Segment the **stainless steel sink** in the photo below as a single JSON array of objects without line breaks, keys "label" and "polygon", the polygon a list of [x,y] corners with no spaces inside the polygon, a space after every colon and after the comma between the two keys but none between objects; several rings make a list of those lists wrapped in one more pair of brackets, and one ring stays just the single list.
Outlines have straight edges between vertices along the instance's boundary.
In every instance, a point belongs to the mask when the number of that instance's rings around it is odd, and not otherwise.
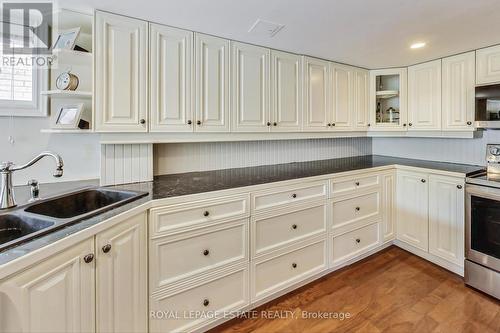
[{"label": "stainless steel sink", "polygon": [[141,192],[102,188],[89,188],[86,189],[61,195],[32,203],[26,206],[10,209],[4,213],[0,213],[0,251],[19,244],[48,233],[91,217],[120,206],[138,199],[148,194],[147,192]]}]

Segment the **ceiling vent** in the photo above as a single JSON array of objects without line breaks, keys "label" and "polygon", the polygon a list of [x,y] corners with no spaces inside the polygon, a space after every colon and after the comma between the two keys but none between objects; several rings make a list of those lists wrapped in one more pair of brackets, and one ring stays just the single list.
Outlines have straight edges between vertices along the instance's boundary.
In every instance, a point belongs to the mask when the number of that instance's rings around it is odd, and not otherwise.
[{"label": "ceiling vent", "polygon": [[260,19],[257,19],[257,20],[247,32],[252,33],[261,36],[270,37],[274,37],[284,26],[284,25],[264,20]]}]

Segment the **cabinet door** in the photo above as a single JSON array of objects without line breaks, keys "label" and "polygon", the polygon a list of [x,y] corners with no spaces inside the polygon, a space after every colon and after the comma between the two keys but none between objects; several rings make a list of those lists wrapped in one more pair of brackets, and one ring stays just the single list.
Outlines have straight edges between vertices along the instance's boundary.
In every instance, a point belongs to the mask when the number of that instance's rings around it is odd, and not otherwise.
[{"label": "cabinet door", "polygon": [[324,131],[329,130],[330,116],[330,95],[329,62],[318,59],[306,57],[304,59],[304,93],[305,105],[303,110],[304,114],[303,119],[303,127],[304,131]]},{"label": "cabinet door", "polygon": [[95,332],[95,327],[95,265],[95,259],[86,264],[83,257],[94,252],[94,242],[92,238],[75,245],[11,277],[0,284],[0,296],[2,307],[0,318],[0,332]]},{"label": "cabinet door", "polygon": [[97,11],[95,17],[95,130],[101,132],[147,132],[148,97],[148,49],[147,45],[148,35],[148,23],[143,21],[113,14]]},{"label": "cabinet door", "polygon": [[354,71],[354,111],[355,123],[354,125],[356,130],[367,130],[369,121],[368,116],[369,92],[369,72],[365,70],[358,69]]},{"label": "cabinet door", "polygon": [[496,83],[500,83],[500,45],[491,47],[477,50],[476,53],[476,85],[483,85]]},{"label": "cabinet door", "polygon": [[384,175],[382,177],[382,221],[381,225],[383,242],[392,241],[396,236],[396,224],[395,226],[396,218],[396,176],[394,172],[390,174]]},{"label": "cabinet door", "polygon": [[354,109],[354,73],[353,68],[336,64],[331,64],[331,87],[333,91],[331,95],[332,99],[332,115],[331,124],[333,129],[338,130],[352,130],[355,118]]},{"label": "cabinet door", "polygon": [[426,173],[406,172],[398,172],[397,179],[397,194],[398,210],[397,219],[398,223],[397,228],[397,235],[398,239],[424,251],[428,251],[428,177]]},{"label": "cabinet door", "polygon": [[196,123],[195,130],[198,132],[227,132],[230,130],[229,109],[229,41],[224,39],[206,35],[195,34],[196,56],[196,64],[195,68],[196,76]]},{"label": "cabinet door", "polygon": [[167,131],[171,132],[192,131],[192,88],[193,32],[150,23],[150,56],[151,70],[150,81],[151,91],[150,95],[151,121],[150,131],[158,132]]},{"label": "cabinet door", "polygon": [[232,57],[231,59],[233,80],[231,84],[232,88],[232,105],[233,131],[240,132],[268,132],[270,127],[270,101],[269,103],[270,78],[269,73],[270,53],[269,49],[241,43],[232,42]]},{"label": "cabinet door", "polygon": [[301,127],[302,107],[302,57],[298,55],[276,51],[271,51],[271,98],[272,106],[271,110],[272,116],[272,131],[285,131],[289,132],[296,131],[300,131]]},{"label": "cabinet door", "polygon": [[460,266],[464,265],[464,243],[465,239],[464,232],[464,206],[464,179],[462,178],[439,176],[430,175],[429,180],[429,252],[435,255]]},{"label": "cabinet door", "polygon": [[438,60],[408,67],[408,130],[441,130],[441,60]]},{"label": "cabinet door", "polygon": [[475,103],[475,52],[470,52],[442,59],[442,130],[473,130]]},{"label": "cabinet door", "polygon": [[146,214],[140,214],[96,235],[97,274],[96,275],[97,287],[96,291],[97,303],[96,311],[98,332],[146,332],[148,325],[148,309],[147,304],[148,300],[147,279],[147,247]]}]

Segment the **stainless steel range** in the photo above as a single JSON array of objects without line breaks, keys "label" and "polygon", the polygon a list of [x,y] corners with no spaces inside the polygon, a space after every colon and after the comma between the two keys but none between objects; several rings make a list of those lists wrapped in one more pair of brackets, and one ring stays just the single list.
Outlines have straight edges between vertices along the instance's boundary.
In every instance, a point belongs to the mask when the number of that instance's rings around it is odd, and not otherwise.
[{"label": "stainless steel range", "polygon": [[487,162],[487,171],[467,178],[466,183],[466,241],[465,279],[465,283],[495,297],[500,299],[500,144],[489,144],[487,148],[486,158]]}]

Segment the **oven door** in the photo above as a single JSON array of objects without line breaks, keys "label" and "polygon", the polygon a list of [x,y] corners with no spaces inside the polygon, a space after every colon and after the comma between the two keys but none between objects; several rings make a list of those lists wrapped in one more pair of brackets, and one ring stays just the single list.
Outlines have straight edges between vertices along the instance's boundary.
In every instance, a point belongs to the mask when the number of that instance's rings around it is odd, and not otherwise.
[{"label": "oven door", "polygon": [[481,265],[488,267],[500,272],[500,189],[482,186],[466,184],[466,258]]}]

